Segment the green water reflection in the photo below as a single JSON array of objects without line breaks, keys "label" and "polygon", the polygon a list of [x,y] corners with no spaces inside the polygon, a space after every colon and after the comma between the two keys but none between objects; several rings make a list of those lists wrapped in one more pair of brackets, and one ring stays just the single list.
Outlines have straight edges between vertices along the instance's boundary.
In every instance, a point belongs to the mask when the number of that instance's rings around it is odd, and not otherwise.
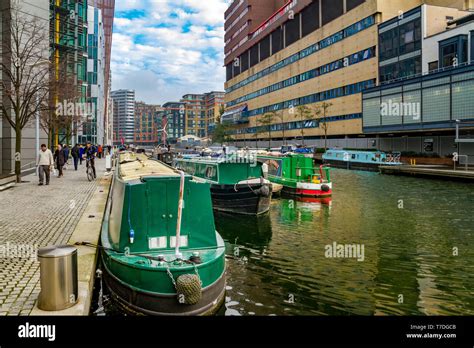
[{"label": "green water reflection", "polygon": [[[228,266],[228,290],[226,308],[221,312],[230,315],[474,315],[474,185],[470,184],[379,175],[375,173],[333,170],[334,195],[330,201],[303,202],[286,199],[274,199],[269,215],[257,218],[222,215],[216,217],[217,228],[227,242]],[[346,258],[325,258],[325,245],[340,244],[359,244],[364,246],[365,258],[363,262]]]}]

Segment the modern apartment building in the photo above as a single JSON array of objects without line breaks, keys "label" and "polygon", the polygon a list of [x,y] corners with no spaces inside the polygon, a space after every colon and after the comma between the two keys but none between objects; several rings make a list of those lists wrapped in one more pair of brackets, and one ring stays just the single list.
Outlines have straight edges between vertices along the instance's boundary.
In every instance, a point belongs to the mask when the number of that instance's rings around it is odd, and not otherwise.
[{"label": "modern apartment building", "polygon": [[[362,123],[362,104],[361,91],[377,85],[379,77],[378,44],[378,24],[406,13],[423,3],[442,3],[446,6],[461,9],[469,7],[471,1],[371,0],[288,0],[282,4],[276,0],[270,8],[278,8],[262,22],[255,26],[256,3],[236,0],[230,6],[226,14],[226,40],[233,36],[232,32],[235,26],[251,27],[245,37],[238,40],[226,42],[226,110],[222,121],[235,123],[234,138],[239,144],[251,140],[268,138],[268,132],[260,133],[263,128],[259,120],[267,113],[274,112],[275,117],[271,126],[272,138],[282,141],[284,132],[287,139],[299,139],[303,127],[305,137],[309,138],[309,143],[319,143],[324,134],[320,121],[328,124],[328,136],[334,140],[333,145],[343,144],[352,145],[363,136]],[[312,117],[302,117],[297,108],[303,105],[314,111],[324,102],[331,104],[324,117],[314,112]],[[239,23],[229,28],[241,15],[249,24]]]},{"label": "modern apartment building", "polygon": [[[49,7],[49,0],[37,0],[35,1],[24,1],[20,3],[21,7],[19,8],[21,21],[36,21],[37,25],[45,30],[45,36],[43,44],[44,48],[41,52],[45,61],[49,58],[49,18],[50,14]],[[16,138],[14,129],[0,113],[0,176],[6,175],[12,173],[15,167],[15,144]],[[40,143],[47,143],[47,134],[39,126],[37,134],[36,123],[36,119],[32,119],[30,123],[23,129],[22,138],[21,166],[24,168],[34,167],[37,152],[36,145],[36,138],[38,135]],[[7,51],[3,49],[12,40],[11,29],[12,5],[13,1],[9,0],[2,0],[0,3],[0,62],[7,65],[11,63],[11,54]],[[0,89],[0,102],[11,112],[11,106],[8,99],[3,93],[2,89]],[[2,76],[0,71],[0,80],[8,85],[9,83],[7,76]]]},{"label": "modern apartment building", "polygon": [[134,141],[134,145],[139,146],[147,146],[152,147],[158,145],[159,141],[159,130],[161,126],[161,122],[159,119],[159,112],[161,111],[161,107],[158,105],[150,105],[143,102],[137,102],[135,110],[135,124]]},{"label": "modern apartment building", "polygon": [[135,114],[135,91],[123,89],[122,90],[112,91],[111,95],[114,102],[113,116],[114,140],[114,145],[119,145],[123,143],[128,144],[133,144],[134,140]]},{"label": "modern apartment building", "polygon": [[102,10],[88,5],[88,13],[87,17],[88,21],[87,44],[88,59],[87,62],[87,91],[86,100],[92,112],[88,119],[78,125],[77,138],[77,143],[85,143],[89,141],[95,144],[106,144],[105,138],[106,120],[106,105],[105,74],[106,68],[105,64],[106,58],[104,28],[102,14]]},{"label": "modern apartment building", "polygon": [[204,99],[206,112],[207,126],[207,131],[206,136],[209,136],[212,131],[215,127],[216,123],[220,121],[220,118],[222,109],[225,109],[225,102],[224,100],[225,96],[225,92],[212,91],[204,94]]},{"label": "modern apartment building", "polygon": [[[363,130],[366,135],[373,138],[372,145],[386,151],[409,151],[446,156],[456,152],[470,157],[470,164],[474,162],[474,13],[435,6],[424,5],[407,12],[403,18],[396,17],[379,25],[379,54],[380,84],[363,92]],[[456,125],[459,121],[461,125],[460,138],[470,138],[471,142],[456,142]]]},{"label": "modern apartment building", "polygon": [[205,137],[207,133],[207,118],[205,101],[204,99],[204,95],[200,94],[187,94],[182,97],[181,102],[185,104],[185,135],[193,135],[199,137]]},{"label": "modern apartment building", "polygon": [[159,137],[160,143],[176,143],[179,138],[186,135],[186,104],[181,102],[168,102],[163,105],[163,109],[160,113],[159,119],[161,122],[161,128],[159,131]]},{"label": "modern apartment building", "polygon": [[[110,65],[111,57],[112,39],[114,18],[115,8],[115,0],[89,0],[89,5],[101,10],[104,35],[104,41],[105,59],[104,63],[105,71],[105,84],[104,89],[106,93],[106,99],[108,100],[110,96],[111,78],[111,74]],[[108,108],[107,102],[105,107]]]},{"label": "modern apartment building", "polygon": [[[51,97],[54,106],[66,102],[87,103],[87,74],[88,54],[87,50],[88,36],[88,9],[87,0],[50,0],[50,39],[52,56],[51,60],[55,68],[52,78],[57,87]],[[81,115],[75,115],[72,120],[66,120],[55,114],[49,127],[52,134],[53,145],[74,142],[82,121]],[[79,95],[72,95],[71,89],[75,86]],[[72,84],[66,88],[62,85],[65,80]]]}]

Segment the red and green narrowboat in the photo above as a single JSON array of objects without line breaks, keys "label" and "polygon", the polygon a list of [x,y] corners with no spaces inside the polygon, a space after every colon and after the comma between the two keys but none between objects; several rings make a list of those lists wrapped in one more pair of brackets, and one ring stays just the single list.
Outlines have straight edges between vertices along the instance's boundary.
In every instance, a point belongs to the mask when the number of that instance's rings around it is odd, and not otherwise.
[{"label": "red and green narrowboat", "polygon": [[283,156],[263,155],[258,155],[258,161],[266,165],[266,170],[268,173],[268,179],[273,183],[283,185],[282,193],[284,194],[302,197],[324,198],[332,196],[332,183],[330,175],[330,168],[323,165],[319,167],[314,166],[313,159],[300,154],[288,154]]},{"label": "red and green narrowboat", "polygon": [[209,183],[195,181],[191,176],[143,156],[127,152],[119,154],[101,235],[101,257],[105,284],[118,304],[128,312],[147,315],[206,315],[216,313],[225,299],[225,245],[220,235],[216,232],[213,215]]}]

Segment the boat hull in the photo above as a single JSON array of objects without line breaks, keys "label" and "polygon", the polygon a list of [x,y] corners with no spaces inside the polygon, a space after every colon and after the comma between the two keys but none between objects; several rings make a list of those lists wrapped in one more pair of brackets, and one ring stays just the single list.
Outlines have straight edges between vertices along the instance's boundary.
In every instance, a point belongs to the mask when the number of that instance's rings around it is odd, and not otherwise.
[{"label": "boat hull", "polygon": [[196,305],[185,305],[178,303],[176,294],[161,294],[143,291],[130,286],[113,275],[105,265],[103,276],[104,281],[114,301],[119,305],[121,309],[130,314],[135,315],[160,316],[202,316],[213,315],[220,309],[224,302],[225,298],[225,288],[226,284],[224,272],[216,282],[202,289],[202,298]]},{"label": "boat hull", "polygon": [[375,163],[349,162],[344,161],[324,160],[324,164],[328,164],[332,167],[351,170],[356,170],[369,171],[378,172],[381,165],[385,165],[386,164]]},{"label": "boat hull", "polygon": [[332,190],[326,192],[321,190],[322,189],[316,189],[300,188],[296,187],[284,186],[282,193],[285,195],[295,196],[299,197],[318,198],[324,198],[331,197],[332,195]]},{"label": "boat hull", "polygon": [[[246,215],[259,215],[267,213],[270,209],[271,197],[271,189],[268,184],[239,184],[235,185],[211,185],[211,196],[214,210],[224,212]],[[261,192],[263,188],[265,192]]]}]

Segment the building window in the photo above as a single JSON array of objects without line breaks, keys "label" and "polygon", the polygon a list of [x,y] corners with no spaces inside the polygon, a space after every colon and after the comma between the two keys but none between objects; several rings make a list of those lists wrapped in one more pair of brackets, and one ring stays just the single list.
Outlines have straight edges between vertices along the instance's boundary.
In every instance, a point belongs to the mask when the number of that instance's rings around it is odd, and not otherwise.
[{"label": "building window", "polygon": [[282,49],[283,43],[283,37],[281,27],[280,27],[273,31],[271,35],[272,45],[272,55],[278,52]]},{"label": "building window", "polygon": [[362,4],[365,0],[346,0],[347,4],[347,11],[349,11],[358,6]]},{"label": "building window", "polygon": [[342,0],[321,0],[322,2],[322,25],[324,25],[339,17],[343,15],[344,7],[344,1]]},{"label": "building window", "polygon": [[441,68],[450,67],[454,65],[462,64],[467,62],[468,56],[467,51],[468,53],[468,41],[466,35],[458,35],[458,36],[445,40],[439,42],[439,53]]},{"label": "building window", "polygon": [[436,61],[428,63],[428,68],[429,72],[434,72],[432,71],[438,70],[438,61]]},{"label": "building window", "polygon": [[270,37],[268,34],[260,43],[260,61],[262,61],[270,56]]},{"label": "building window", "polygon": [[294,18],[287,21],[285,25],[285,47],[289,46],[290,45],[300,39],[300,16],[299,14],[294,17]]},{"label": "building window", "polygon": [[316,0],[308,6],[302,11],[302,35],[305,36],[309,34],[319,28],[320,24],[319,23],[319,0]]}]

